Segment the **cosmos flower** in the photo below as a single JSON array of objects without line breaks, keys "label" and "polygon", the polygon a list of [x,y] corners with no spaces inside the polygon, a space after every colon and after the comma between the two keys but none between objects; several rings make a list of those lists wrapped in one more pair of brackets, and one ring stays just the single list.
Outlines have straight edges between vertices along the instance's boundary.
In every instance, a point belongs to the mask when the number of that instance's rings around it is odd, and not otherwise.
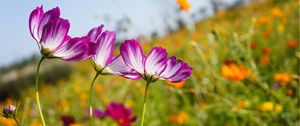
[{"label": "cosmos flower", "polygon": [[136,121],[137,117],[136,116],[132,116],[132,110],[128,108],[127,108],[122,104],[118,104],[113,102],[107,107],[106,114],[114,120],[121,126],[130,126],[131,123],[135,121]]},{"label": "cosmos flower", "polygon": [[102,32],[103,25],[100,26],[95,28],[94,28],[89,31],[87,35],[96,46],[95,51],[95,55],[92,56],[93,61],[95,65],[95,69],[98,73],[103,74],[111,73],[114,74],[118,75],[131,79],[135,80],[140,78],[140,75],[132,69],[126,66],[125,62],[124,61],[120,55],[119,55],[115,57],[113,56],[114,50],[114,45],[116,38],[116,34],[115,32],[106,30],[107,31]]},{"label": "cosmos flower", "polygon": [[140,45],[138,41],[137,41],[133,39],[131,40],[126,40],[120,47],[120,52],[125,62],[128,66],[136,71],[148,82],[153,82],[157,80],[158,79],[167,80],[173,82],[180,82],[185,80],[190,76],[192,72],[192,68],[186,63],[180,60],[175,58],[174,56],[168,59],[168,55],[165,49],[160,47],[156,47],[152,49],[150,53],[146,57],[143,53]]},{"label": "cosmos flower", "polygon": [[[132,110],[129,108],[127,108],[123,105],[125,104],[111,102],[107,107],[105,112],[102,111],[98,109],[93,109],[93,116],[98,118],[101,119],[107,118],[111,118],[115,121],[121,126],[130,126],[132,122],[135,122],[137,118],[137,117],[132,115]],[[89,113],[89,109],[86,109],[86,113],[90,114]]]},{"label": "cosmos flower", "polygon": [[59,58],[66,61],[78,61],[85,60],[89,58],[94,54],[94,50],[92,50],[93,44],[88,37],[83,37],[79,38],[79,37],[72,38],[67,35],[70,27],[69,21],[65,19],[60,18],[60,12],[58,7],[52,9],[44,13],[42,6],[32,11],[29,18],[29,26],[30,32],[32,36],[36,41],[44,58]]},{"label": "cosmos flower", "polygon": [[62,115],[64,116],[61,116],[61,120],[63,124],[63,126],[70,126],[70,125],[75,123],[75,121],[74,117],[66,115]]}]

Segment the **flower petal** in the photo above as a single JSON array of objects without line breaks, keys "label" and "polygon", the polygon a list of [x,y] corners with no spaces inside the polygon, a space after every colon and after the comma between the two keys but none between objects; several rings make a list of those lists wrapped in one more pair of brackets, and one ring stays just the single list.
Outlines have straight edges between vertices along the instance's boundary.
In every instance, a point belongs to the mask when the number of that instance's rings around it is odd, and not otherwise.
[{"label": "flower petal", "polygon": [[159,77],[159,76],[165,69],[167,65],[167,55],[168,55],[165,49],[160,47],[156,47],[151,50],[151,51],[148,55],[146,59],[144,64],[145,70],[145,72],[151,76],[154,76]]},{"label": "flower petal", "polygon": [[55,51],[59,46],[63,44],[65,38],[68,32],[70,25],[68,21],[68,20],[61,19],[57,19],[57,20],[52,21],[47,24],[44,28],[40,44],[41,44],[43,48],[46,48],[52,51]]},{"label": "flower petal", "polygon": [[114,43],[116,38],[116,34],[115,32],[105,31],[100,37],[97,41],[97,46],[96,53],[93,57],[94,62],[98,65],[102,67],[104,67],[111,62],[111,61],[113,57],[114,49]]},{"label": "flower petal", "polygon": [[53,53],[54,56],[57,57],[61,58],[62,60],[69,61],[80,61],[85,60],[91,57],[91,55],[88,55],[89,51],[89,44],[91,43],[88,37],[84,37],[80,38],[76,37],[78,38],[73,38],[67,43],[63,46],[58,49],[54,52]]},{"label": "flower petal", "polygon": [[99,39],[102,32],[102,30],[104,26],[105,25],[101,25],[99,26],[94,28],[89,31],[87,36],[90,37],[91,41],[97,43],[95,42]]},{"label": "flower petal", "polygon": [[141,47],[137,41],[133,39],[131,40],[126,40],[122,45],[121,43],[120,50],[121,56],[122,56],[126,64],[131,68],[135,70],[141,74],[144,74],[144,67],[143,63],[145,59],[145,55],[144,57]]},{"label": "flower petal", "polygon": [[177,74],[172,77],[167,79],[168,80],[172,82],[180,82],[186,80],[192,73],[192,68],[187,64],[183,62],[182,63],[181,67]]},{"label": "flower petal", "polygon": [[38,29],[37,32],[38,38],[41,38],[44,31],[43,28],[44,30],[44,26],[46,26],[46,25],[54,20],[55,20],[59,19],[60,13],[60,11],[58,7],[57,7],[55,8],[54,8],[46,12],[43,16],[39,23]]},{"label": "flower petal", "polygon": [[141,78],[141,75],[134,70],[128,67],[125,63],[122,57],[122,56],[118,55],[120,56],[115,57],[107,66],[108,72],[118,75],[122,76],[126,78],[133,79],[131,80],[136,80]]},{"label": "flower petal", "polygon": [[170,58],[169,58],[167,62],[167,66],[165,70],[163,70],[165,71],[161,73],[161,76],[165,79],[171,78],[172,77],[176,75],[179,71],[180,70],[183,63],[181,60],[176,60],[176,57],[174,56]]},{"label": "flower petal", "polygon": [[40,22],[44,14],[43,10],[43,6],[39,7],[36,8],[36,9],[31,12],[29,19],[29,29],[32,36],[36,41],[40,41],[40,37],[38,35],[38,28],[40,24]]}]

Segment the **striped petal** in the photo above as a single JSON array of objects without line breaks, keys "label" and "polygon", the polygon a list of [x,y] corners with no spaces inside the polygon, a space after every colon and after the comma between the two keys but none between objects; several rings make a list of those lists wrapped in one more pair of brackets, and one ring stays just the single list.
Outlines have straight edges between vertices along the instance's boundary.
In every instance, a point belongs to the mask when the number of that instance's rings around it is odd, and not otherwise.
[{"label": "striped petal", "polygon": [[167,65],[167,54],[166,50],[160,47],[156,47],[151,50],[151,51],[148,55],[146,59],[144,64],[145,70],[146,73],[151,76],[159,77],[159,76],[165,69]]},{"label": "striped petal", "polygon": [[57,7],[55,8],[54,8],[46,12],[41,19],[39,23],[39,25],[37,31],[38,38],[41,38],[44,31],[45,30],[43,30],[46,25],[54,20],[55,20],[59,19],[60,13],[60,11],[58,7]]},{"label": "striped petal", "polygon": [[144,66],[143,64],[145,57],[142,52],[141,46],[139,45],[138,41],[137,41],[133,39],[131,40],[126,40],[122,45],[121,43],[120,50],[121,56],[122,56],[126,64],[131,68],[135,70],[141,74],[144,74]]},{"label": "striped petal", "polygon": [[36,8],[36,9],[31,12],[29,19],[29,29],[32,36],[35,40],[39,42],[40,41],[40,37],[38,35],[38,28],[40,24],[40,20],[41,21],[44,14],[43,10],[43,6],[39,7]]},{"label": "striped petal", "polygon": [[102,31],[102,30],[104,26],[105,25],[101,25],[99,26],[94,28],[89,31],[87,36],[90,37],[91,41],[96,43],[99,38],[100,38]]},{"label": "striped petal", "polygon": [[174,56],[170,58],[169,58],[167,62],[167,66],[166,68],[161,75],[164,79],[167,79],[172,77],[176,75],[179,71],[180,70],[183,63],[181,60],[177,60],[175,56]]},{"label": "striped petal", "polygon": [[46,48],[50,50],[51,51],[55,51],[59,46],[63,44],[64,40],[67,35],[70,25],[68,21],[63,19],[58,19],[50,22],[44,27],[42,36],[40,44],[41,44],[43,48]]},{"label": "striped petal", "polygon": [[136,80],[141,78],[141,75],[134,70],[128,67],[125,63],[122,57],[122,55],[121,57],[120,55],[116,57],[110,62],[111,63],[107,65],[108,72],[118,75],[122,76],[126,78],[133,79],[131,80]]},{"label": "striped petal", "polygon": [[192,68],[187,64],[182,62],[182,65],[180,69],[177,74],[172,77],[167,79],[168,80],[172,82],[180,82],[186,80],[192,73]]},{"label": "striped petal", "polygon": [[93,56],[93,59],[96,64],[102,67],[104,67],[111,62],[112,58],[113,58],[114,48],[114,43],[116,38],[116,34],[115,32],[105,31],[100,37],[97,41],[97,47],[95,56]]},{"label": "striped petal", "polygon": [[87,54],[89,53],[90,44],[89,46],[90,42],[91,43],[88,37],[84,37],[80,38],[76,37],[77,38],[73,38],[64,45],[62,46],[54,52],[53,53],[54,56],[57,57],[61,58],[62,60],[69,61],[80,61],[85,60],[91,57],[92,55]]}]

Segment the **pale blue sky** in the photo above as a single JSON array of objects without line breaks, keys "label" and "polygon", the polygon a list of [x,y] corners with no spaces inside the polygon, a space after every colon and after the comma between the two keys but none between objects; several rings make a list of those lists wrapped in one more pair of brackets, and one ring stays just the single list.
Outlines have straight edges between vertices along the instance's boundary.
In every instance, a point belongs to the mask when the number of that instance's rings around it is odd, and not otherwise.
[{"label": "pale blue sky", "polygon": [[[38,47],[29,32],[28,25],[28,19],[31,11],[42,4],[44,7],[44,11],[46,11],[57,6],[60,8],[62,18],[68,19],[71,25],[69,33],[72,36],[81,36],[86,34],[90,29],[104,23],[106,29],[114,30],[115,28],[113,21],[120,19],[125,15],[129,16],[133,25],[129,31],[130,37],[134,37],[138,34],[149,35],[153,30],[158,31],[163,34],[164,21],[162,18],[163,14],[162,13],[169,9],[165,5],[169,3],[171,4],[176,0],[88,0],[84,1],[80,0],[40,0],[36,1],[18,0],[2,0],[0,6],[1,15],[0,24],[0,38],[1,42],[0,51],[0,66],[7,65],[13,62],[21,59],[34,53],[39,53]],[[192,5],[191,12],[198,10],[201,6],[204,7],[210,6],[207,0],[189,0]],[[111,22],[106,21],[108,15],[109,15]]]}]

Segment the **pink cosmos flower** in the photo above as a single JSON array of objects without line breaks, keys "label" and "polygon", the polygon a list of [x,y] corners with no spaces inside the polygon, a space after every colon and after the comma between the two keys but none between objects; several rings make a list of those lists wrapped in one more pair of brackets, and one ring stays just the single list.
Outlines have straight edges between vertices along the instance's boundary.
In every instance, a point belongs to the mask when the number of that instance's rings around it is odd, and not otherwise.
[{"label": "pink cosmos flower", "polygon": [[157,80],[158,79],[167,80],[173,82],[178,82],[186,80],[191,74],[192,72],[192,68],[186,63],[180,60],[175,58],[174,56],[168,59],[168,54],[164,48],[158,47],[153,48],[148,55],[149,56],[145,56],[142,51],[141,47],[138,41],[137,41],[133,39],[131,40],[126,40],[120,47],[121,56],[122,56],[125,62],[128,66],[136,71],[148,82],[152,82]]},{"label": "pink cosmos flower", "polygon": [[32,11],[30,15],[29,22],[29,26],[30,32],[32,36],[36,41],[44,58],[59,58],[66,61],[78,61],[85,60],[89,58],[94,54],[94,50],[91,48],[94,46],[92,42],[90,42],[90,38],[86,37],[77,38],[79,37],[72,38],[67,35],[70,27],[69,21],[64,19],[60,18],[60,12],[58,7],[52,9],[44,13],[42,6]]},{"label": "pink cosmos flower", "polygon": [[115,32],[106,30],[107,31],[102,32],[103,25],[100,26],[95,28],[94,28],[89,31],[87,35],[96,46],[95,51],[95,55],[92,56],[93,62],[94,62],[96,71],[100,74],[105,74],[109,73],[119,75],[127,78],[134,79],[139,79],[141,76],[134,70],[128,67],[125,63],[122,57],[119,55],[115,57],[113,56],[114,50],[114,45],[116,38],[116,34]]}]

